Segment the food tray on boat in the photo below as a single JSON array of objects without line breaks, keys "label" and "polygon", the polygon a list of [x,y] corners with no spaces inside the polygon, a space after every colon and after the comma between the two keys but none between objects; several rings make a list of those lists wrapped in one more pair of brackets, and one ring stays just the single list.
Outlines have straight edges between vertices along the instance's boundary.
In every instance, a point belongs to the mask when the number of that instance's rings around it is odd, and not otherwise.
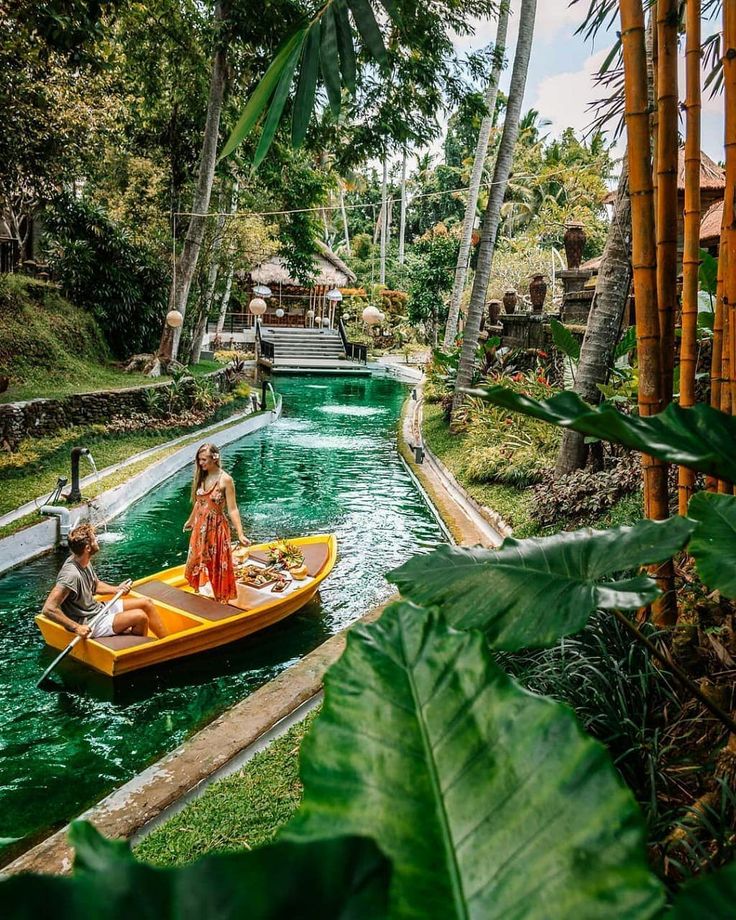
[{"label": "food tray on boat", "polygon": [[267,588],[281,581],[286,581],[288,577],[272,568],[255,565],[247,565],[236,570],[236,580],[240,583],[255,588]]}]

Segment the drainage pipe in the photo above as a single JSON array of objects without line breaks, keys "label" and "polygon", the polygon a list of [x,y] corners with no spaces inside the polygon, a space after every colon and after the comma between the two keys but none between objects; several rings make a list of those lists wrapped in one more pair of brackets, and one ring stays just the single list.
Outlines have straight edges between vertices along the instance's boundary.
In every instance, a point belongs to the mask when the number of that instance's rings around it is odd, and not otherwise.
[{"label": "drainage pipe", "polygon": [[66,546],[68,535],[71,529],[71,513],[69,509],[63,506],[45,505],[38,509],[40,513],[47,516],[55,516],[58,520],[58,540],[61,546]]}]

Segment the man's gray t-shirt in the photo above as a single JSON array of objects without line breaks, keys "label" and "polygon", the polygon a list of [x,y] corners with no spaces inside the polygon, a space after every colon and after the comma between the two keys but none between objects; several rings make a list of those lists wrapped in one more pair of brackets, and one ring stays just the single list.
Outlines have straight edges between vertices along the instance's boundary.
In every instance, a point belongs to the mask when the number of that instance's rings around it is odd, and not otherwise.
[{"label": "man's gray t-shirt", "polygon": [[61,604],[61,608],[65,615],[78,623],[85,624],[89,619],[97,614],[103,605],[94,599],[94,595],[98,580],[95,571],[91,565],[84,567],[78,564],[72,555],[64,563],[57,577],[57,584],[70,590],[68,596]]}]

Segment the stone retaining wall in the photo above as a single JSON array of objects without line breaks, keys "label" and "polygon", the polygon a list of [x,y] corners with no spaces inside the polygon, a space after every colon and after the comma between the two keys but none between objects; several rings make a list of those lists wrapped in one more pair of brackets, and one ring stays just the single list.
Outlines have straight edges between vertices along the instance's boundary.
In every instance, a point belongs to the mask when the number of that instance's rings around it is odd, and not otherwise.
[{"label": "stone retaining wall", "polygon": [[[165,388],[171,385],[171,380],[147,386],[80,394],[56,399],[37,399],[0,405],[0,447],[7,450],[14,450],[23,438],[30,436],[38,437],[54,434],[60,429],[76,425],[105,424],[114,416],[146,411],[146,393],[153,388]],[[227,390],[226,378],[224,369],[207,376],[219,391]]]}]

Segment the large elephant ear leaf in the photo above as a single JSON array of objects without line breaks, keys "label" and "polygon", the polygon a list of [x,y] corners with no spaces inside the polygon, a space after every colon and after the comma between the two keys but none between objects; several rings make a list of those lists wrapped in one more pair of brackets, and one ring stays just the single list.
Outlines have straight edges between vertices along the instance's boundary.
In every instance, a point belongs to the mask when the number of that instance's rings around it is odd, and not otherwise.
[{"label": "large elephant ear leaf", "polygon": [[699,492],[692,498],[688,507],[688,515],[698,522],[689,546],[689,551],[694,557],[699,574],[706,585],[719,591],[728,598],[736,598],[736,497],[723,494]]},{"label": "large elephant ear leaf", "polygon": [[343,658],[326,674],[324,707],[302,750],[303,803],[284,833],[289,839],[317,839],[333,833],[357,833],[374,838],[392,862],[391,916],[395,918],[501,918],[565,920],[576,916],[650,918],[662,902],[661,888],[647,868],[641,817],[636,804],[601,745],[584,734],[567,706],[522,691],[494,662],[482,634],[451,630],[440,616],[405,603],[390,606],[378,622],[351,631]]},{"label": "large elephant ear leaf", "polygon": [[654,580],[643,575],[621,581],[609,581],[614,574],[667,559],[683,547],[695,524],[686,518],[673,518],[663,522],[646,521],[605,531],[581,530],[520,541],[509,537],[498,550],[442,545],[426,555],[416,556],[386,576],[406,598],[425,606],[439,606],[450,623],[459,628],[485,629],[492,647],[513,651],[523,648],[552,646],[563,636],[580,631],[596,609],[639,609],[659,596]]},{"label": "large elephant ear leaf", "polygon": [[279,843],[249,852],[205,857],[190,866],[167,870],[154,869],[131,858],[113,861],[93,872],[88,864],[83,872],[70,878],[24,875],[0,883],[3,920],[33,920],[54,915],[55,920],[130,920],[134,918],[161,918],[165,920],[276,920],[286,917],[347,917],[365,920],[387,917],[390,864],[369,839],[335,837],[331,839],[307,844]]},{"label": "large elephant ear leaf", "polygon": [[736,901],[736,863],[731,863],[725,867],[685,884],[674,899],[671,910],[666,913],[665,920],[693,920],[698,917],[704,920],[733,920]]},{"label": "large elephant ear leaf", "polygon": [[506,386],[496,386],[469,392],[496,405],[566,428],[570,428],[586,435],[613,442],[669,462],[736,483],[736,418],[703,404],[684,409],[672,402],[663,413],[647,417],[626,416],[607,403],[594,408],[583,401],[578,395],[568,391],[556,395],[547,400],[538,401],[516,393]]}]

